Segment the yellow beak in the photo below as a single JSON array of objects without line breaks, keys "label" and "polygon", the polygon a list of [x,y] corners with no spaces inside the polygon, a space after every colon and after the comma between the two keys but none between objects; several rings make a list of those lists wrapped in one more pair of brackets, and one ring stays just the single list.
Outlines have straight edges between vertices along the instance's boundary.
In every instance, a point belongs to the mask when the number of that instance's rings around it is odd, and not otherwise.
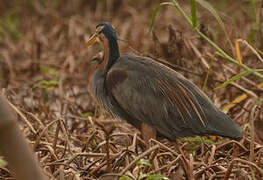
[{"label": "yellow beak", "polygon": [[95,43],[98,42],[98,33],[97,32],[93,34],[88,41],[86,45],[86,49],[87,48],[91,46]]}]

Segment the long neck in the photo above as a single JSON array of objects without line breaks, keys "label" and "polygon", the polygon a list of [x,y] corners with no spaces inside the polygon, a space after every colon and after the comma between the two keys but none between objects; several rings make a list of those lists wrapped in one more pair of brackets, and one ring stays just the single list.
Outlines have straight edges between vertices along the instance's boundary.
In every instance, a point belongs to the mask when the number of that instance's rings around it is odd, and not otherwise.
[{"label": "long neck", "polygon": [[105,70],[107,72],[118,58],[119,58],[119,51],[117,41],[113,39],[109,39],[109,41],[106,37],[102,37],[104,38],[103,43],[104,41],[104,57],[103,61],[99,66],[99,68]]},{"label": "long neck", "polygon": [[106,73],[108,72],[108,71],[114,63],[119,57],[120,56],[118,46],[117,41],[113,39],[109,39],[109,40],[105,37],[103,37],[104,47],[104,58],[102,62],[98,66],[98,68],[102,70]]},{"label": "long neck", "polygon": [[111,67],[119,57],[120,57],[118,44],[116,40],[114,39],[109,39],[108,41],[108,45],[109,49],[108,47],[109,53],[108,51],[109,56],[108,59],[109,57],[106,69],[109,70]]}]

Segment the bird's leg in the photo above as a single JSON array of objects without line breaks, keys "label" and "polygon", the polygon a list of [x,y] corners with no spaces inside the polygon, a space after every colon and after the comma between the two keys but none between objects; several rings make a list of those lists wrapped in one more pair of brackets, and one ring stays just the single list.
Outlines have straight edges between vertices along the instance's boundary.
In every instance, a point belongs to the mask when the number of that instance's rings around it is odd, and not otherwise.
[{"label": "bird's leg", "polygon": [[143,140],[145,141],[147,149],[148,147],[149,149],[149,141],[152,137],[152,139],[156,139],[156,129],[153,127],[145,123],[141,123],[141,128],[140,128]]}]

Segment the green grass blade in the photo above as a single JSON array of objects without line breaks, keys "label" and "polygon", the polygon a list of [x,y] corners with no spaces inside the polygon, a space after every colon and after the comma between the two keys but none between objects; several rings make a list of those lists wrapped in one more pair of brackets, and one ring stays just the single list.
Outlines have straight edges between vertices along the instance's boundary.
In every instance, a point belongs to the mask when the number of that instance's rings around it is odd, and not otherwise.
[{"label": "green grass blade", "polygon": [[225,25],[224,24],[222,20],[215,9],[212,7],[213,6],[206,1],[204,0],[196,0],[200,5],[211,13],[216,19],[218,21],[219,25],[223,31],[226,37],[228,42],[232,49],[233,49],[233,45],[232,44],[229,36],[227,32],[226,31]]},{"label": "green grass blade", "polygon": [[225,30],[225,27],[223,22],[220,17],[216,11],[209,3],[204,0],[196,0],[201,6],[209,11],[216,19],[223,30]]},{"label": "green grass blade", "polygon": [[224,82],[224,83],[214,89],[218,89],[223,87],[227,85],[236,80],[240,79],[240,78],[251,74],[255,72],[263,72],[263,69],[254,69],[247,71],[239,74],[232,77],[228,80]]},{"label": "green grass blade", "polygon": [[172,3],[173,5],[181,14],[192,27],[193,25],[191,19],[189,17],[179,5],[176,0],[172,0]]},{"label": "green grass blade", "polygon": [[191,0],[191,10],[192,20],[192,24],[193,28],[196,28],[197,27],[197,23],[196,10],[196,0]]},{"label": "green grass blade", "polygon": [[253,20],[256,24],[257,22],[257,16],[256,7],[255,0],[250,0],[250,4],[252,12]]},{"label": "green grass blade", "polygon": [[210,73],[212,69],[213,64],[215,57],[214,55],[212,59],[208,70],[206,76],[202,90],[205,91],[206,91],[207,87],[207,83]]},{"label": "green grass blade", "polygon": [[258,53],[262,56],[263,56],[263,51],[259,50],[260,49],[256,49]]},{"label": "green grass blade", "polygon": [[162,2],[164,3],[160,3],[155,9],[153,13],[152,19],[149,31],[148,32],[149,35],[152,31],[156,18],[158,12],[161,7],[165,5],[174,5],[170,2]]}]

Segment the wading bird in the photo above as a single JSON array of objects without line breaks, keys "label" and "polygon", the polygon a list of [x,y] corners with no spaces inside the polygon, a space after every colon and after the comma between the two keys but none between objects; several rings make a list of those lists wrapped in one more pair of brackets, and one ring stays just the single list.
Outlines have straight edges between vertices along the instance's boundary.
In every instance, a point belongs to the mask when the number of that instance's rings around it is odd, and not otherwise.
[{"label": "wading bird", "polygon": [[103,22],[96,26],[96,30],[95,34],[91,36],[86,45],[90,46],[97,41],[103,42],[104,48],[104,57],[93,58],[90,79],[89,88],[93,95],[97,100],[99,104],[114,116],[122,119],[133,125],[141,131],[143,139],[148,143],[149,138],[155,138],[156,132],[161,135],[173,141],[177,138],[198,135],[202,136],[207,135],[216,135],[238,140],[242,138],[241,129],[225,114],[218,109],[207,96],[192,83],[180,74],[166,66],[157,62],[150,58],[133,55],[120,55],[117,40],[117,34],[111,23]]}]

